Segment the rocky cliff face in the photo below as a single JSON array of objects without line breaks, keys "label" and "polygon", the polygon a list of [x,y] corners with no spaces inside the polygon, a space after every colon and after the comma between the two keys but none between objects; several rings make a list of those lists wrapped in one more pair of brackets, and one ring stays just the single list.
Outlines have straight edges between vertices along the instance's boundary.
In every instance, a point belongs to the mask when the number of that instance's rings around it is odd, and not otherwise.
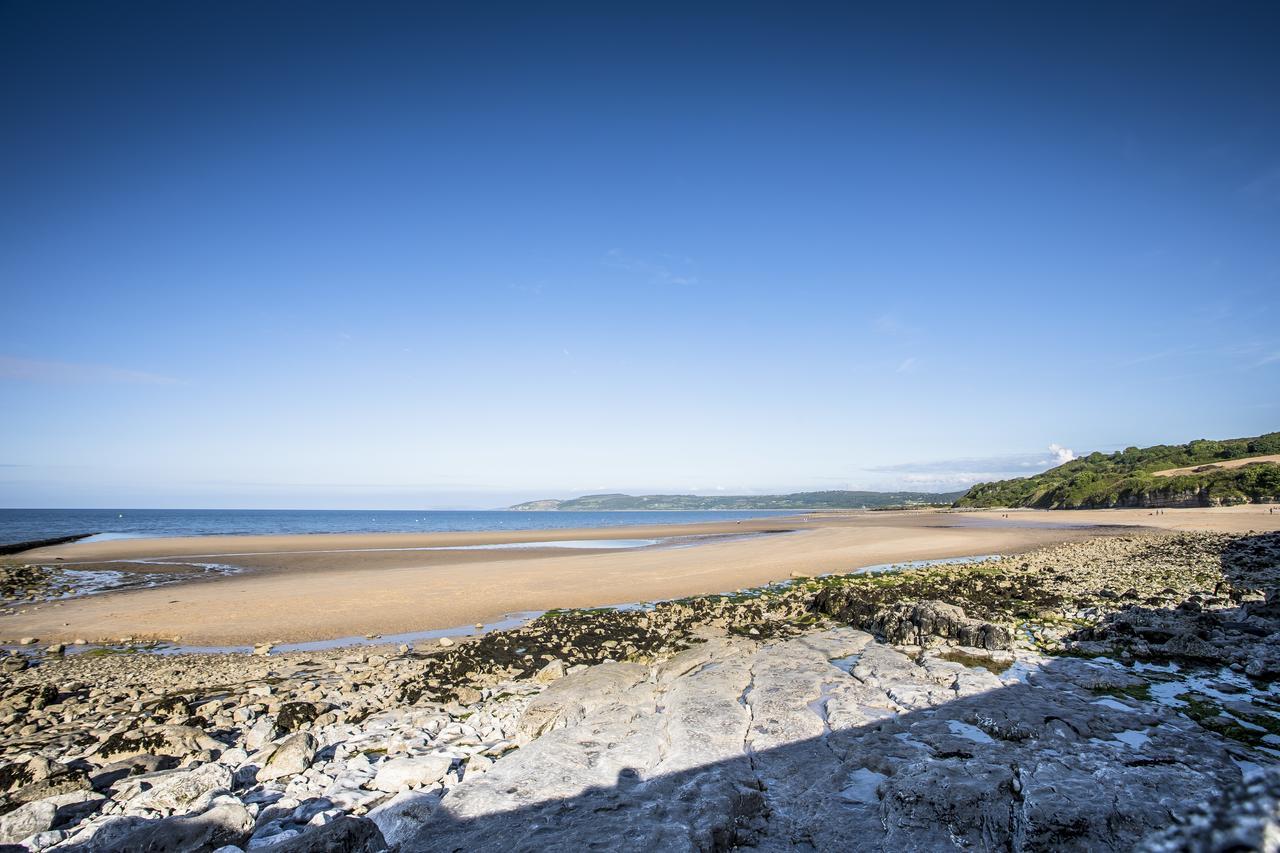
[{"label": "rocky cliff face", "polygon": [[1138,495],[1133,495],[1111,503],[1090,503],[1081,508],[1189,508],[1219,506],[1224,504],[1223,500],[1210,494],[1209,489],[1202,488],[1190,490],[1169,492],[1154,491]]}]

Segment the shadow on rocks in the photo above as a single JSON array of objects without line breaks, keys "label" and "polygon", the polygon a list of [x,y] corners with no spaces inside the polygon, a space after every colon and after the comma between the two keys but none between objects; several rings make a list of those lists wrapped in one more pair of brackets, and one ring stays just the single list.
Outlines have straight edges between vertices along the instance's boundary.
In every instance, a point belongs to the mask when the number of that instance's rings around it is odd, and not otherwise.
[{"label": "shadow on rocks", "polygon": [[[543,750],[527,747],[504,760],[464,794],[463,787],[445,797],[429,821],[399,847],[404,851],[526,851],[552,849],[667,850],[824,850],[925,851],[955,849],[1042,851],[1129,850],[1242,783],[1247,749],[1203,728],[1172,709],[1122,696],[1136,680],[1121,669],[1066,658],[1028,676],[1028,681],[848,728],[830,727],[821,735],[756,752],[749,743],[729,758],[673,773],[657,773],[632,753],[646,753],[643,745],[619,743],[608,726],[581,725],[554,732]],[[554,753],[561,746],[586,750],[587,760],[607,765],[612,752],[624,752],[612,784],[586,787],[567,797],[553,794],[573,785],[572,767]],[[767,717],[751,720],[752,731],[785,737],[782,720]],[[661,742],[649,758],[663,762]]]},{"label": "shadow on rocks", "polygon": [[1105,618],[1099,624],[1079,630],[1068,638],[1079,652],[1113,655],[1128,660],[1170,661],[1199,666],[1226,665],[1253,678],[1269,681],[1280,678],[1280,533],[1268,533],[1237,538],[1224,547],[1221,558],[1222,579],[1210,594],[1193,594],[1173,608],[1129,605]]}]

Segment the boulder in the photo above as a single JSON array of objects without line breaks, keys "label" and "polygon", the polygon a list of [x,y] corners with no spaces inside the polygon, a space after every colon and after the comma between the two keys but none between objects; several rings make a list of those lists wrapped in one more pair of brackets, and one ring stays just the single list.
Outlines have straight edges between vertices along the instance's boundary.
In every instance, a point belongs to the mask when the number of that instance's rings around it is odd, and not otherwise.
[{"label": "boulder", "polygon": [[77,791],[89,790],[91,786],[88,775],[82,770],[53,762],[37,757],[27,764],[27,768],[35,768],[34,772],[30,770],[25,774],[18,770],[10,779],[15,782],[30,776],[33,780],[9,793],[8,799],[17,802],[31,802]]},{"label": "boulder", "polygon": [[224,745],[193,726],[175,725],[161,725],[114,733],[106,738],[90,758],[98,764],[105,764],[145,754],[170,756],[182,758],[207,750],[221,750]]},{"label": "boulder", "polygon": [[227,766],[217,763],[210,763],[188,770],[163,771],[159,773],[127,778],[115,784],[121,790],[120,799],[124,799],[131,789],[137,792],[127,798],[126,809],[128,813],[155,812],[165,815],[192,810],[192,806],[203,797],[213,792],[224,791],[232,787],[232,770]]},{"label": "boulder", "polygon": [[310,725],[321,712],[313,702],[286,702],[281,706],[275,722],[281,730],[288,732],[297,731]]},{"label": "boulder", "polygon": [[939,639],[951,641],[957,644],[991,650],[1011,648],[1013,637],[1009,630],[1001,626],[969,618],[961,608],[941,601],[932,600],[911,603],[901,602],[881,608],[874,615],[868,628],[882,635],[888,644],[926,646]]},{"label": "boulder", "polygon": [[34,756],[28,760],[15,762],[0,766],[0,793],[4,793],[21,788],[33,782],[47,777],[51,771],[51,762],[42,756]]},{"label": "boulder", "polygon": [[368,813],[367,817],[377,825],[387,843],[392,846],[400,845],[422,834],[433,818],[440,803],[440,797],[434,793],[415,791],[404,791]]},{"label": "boulder", "polygon": [[172,769],[178,766],[178,759],[172,756],[158,756],[145,754],[104,765],[88,779],[94,790],[105,790],[121,779],[131,776],[137,776]]},{"label": "boulder", "polygon": [[1219,662],[1227,657],[1223,650],[1209,643],[1190,633],[1181,633],[1174,636],[1157,649],[1161,655],[1177,659],[1181,659],[1199,662]]},{"label": "boulder", "polygon": [[309,732],[299,732],[290,736],[277,747],[257,773],[257,780],[268,781],[303,772],[311,765],[318,745],[316,740]]},{"label": "boulder", "polygon": [[57,813],[57,806],[44,800],[27,803],[8,813],[0,816],[0,844],[14,844],[29,836],[52,829]]},{"label": "boulder", "polygon": [[268,717],[261,717],[246,733],[244,739],[244,746],[245,750],[252,753],[260,749],[265,745],[275,740],[278,735],[278,731],[274,722]]},{"label": "boulder", "polygon": [[231,796],[220,798],[202,813],[154,820],[133,816],[118,817],[102,824],[82,841],[77,835],[68,846],[58,848],[69,853],[117,853],[121,851],[136,851],[140,853],[186,853],[190,851],[208,851],[228,845],[240,845],[250,834],[254,825],[254,818],[244,805]]},{"label": "boulder", "polygon": [[55,825],[64,826],[75,824],[99,811],[107,801],[103,795],[87,790],[78,790],[67,793],[56,795],[38,802],[51,805],[56,809]]},{"label": "boulder", "polygon": [[451,768],[453,763],[453,758],[447,755],[428,755],[422,756],[388,759],[379,764],[371,787],[384,792],[395,793],[434,784],[440,781]]},{"label": "boulder", "polygon": [[271,853],[381,853],[388,850],[388,845],[377,825],[369,819],[349,816],[343,816],[321,826],[310,828],[298,835],[270,846]]},{"label": "boulder", "polygon": [[563,677],[566,673],[566,665],[564,661],[558,658],[551,661],[535,673],[533,680],[538,683],[549,683]]}]

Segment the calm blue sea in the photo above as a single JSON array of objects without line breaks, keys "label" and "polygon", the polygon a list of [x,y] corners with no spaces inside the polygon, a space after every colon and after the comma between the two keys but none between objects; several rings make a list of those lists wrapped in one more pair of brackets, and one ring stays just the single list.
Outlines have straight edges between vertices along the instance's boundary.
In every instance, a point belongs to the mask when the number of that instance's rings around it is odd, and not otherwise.
[{"label": "calm blue sea", "polygon": [[461,511],[251,510],[159,510],[137,509],[102,510],[54,509],[0,509],[0,544],[88,533],[103,534],[103,538],[211,535],[393,532],[470,532],[515,530],[585,528],[732,520],[794,514],[783,511],[555,512]]}]

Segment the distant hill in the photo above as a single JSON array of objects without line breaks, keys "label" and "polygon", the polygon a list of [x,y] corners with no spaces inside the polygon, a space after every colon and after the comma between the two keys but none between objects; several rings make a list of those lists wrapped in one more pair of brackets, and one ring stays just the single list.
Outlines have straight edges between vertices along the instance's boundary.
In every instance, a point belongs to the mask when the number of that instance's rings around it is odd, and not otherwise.
[{"label": "distant hill", "polygon": [[655,510],[752,510],[757,509],[796,510],[884,508],[888,507],[952,503],[962,493],[882,492],[858,491],[823,491],[773,495],[724,496],[656,495],[636,496],[621,494],[590,495],[566,500],[546,499],[517,504],[509,509],[525,511],[618,511]]},{"label": "distant hill", "polygon": [[1113,454],[1092,453],[1034,476],[975,485],[955,503],[961,507],[996,507],[1079,508],[1169,506],[1203,506],[1280,500],[1280,431],[1256,437],[1224,440],[1196,440],[1184,445],[1161,445],[1145,448],[1131,447]]}]

